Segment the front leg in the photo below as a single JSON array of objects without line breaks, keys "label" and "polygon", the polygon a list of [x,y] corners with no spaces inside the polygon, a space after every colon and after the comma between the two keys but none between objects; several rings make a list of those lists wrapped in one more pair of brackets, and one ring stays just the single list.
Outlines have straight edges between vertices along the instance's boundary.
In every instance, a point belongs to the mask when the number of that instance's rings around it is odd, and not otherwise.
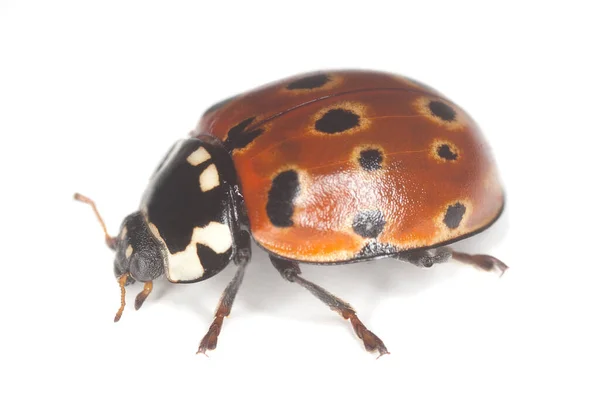
[{"label": "front leg", "polygon": [[301,271],[297,262],[290,261],[281,259],[273,255],[270,255],[271,262],[274,266],[286,280],[300,285],[309,291],[320,300],[345,319],[350,321],[357,336],[362,340],[367,351],[372,352],[378,351],[379,356],[389,353],[383,342],[360,321],[355,311],[349,304],[325,290],[321,287],[301,277]]},{"label": "front leg", "polygon": [[218,339],[222,326],[225,317],[229,316],[236,296],[242,283],[246,267],[251,259],[251,252],[250,237],[248,231],[239,231],[236,235],[235,244],[236,242],[236,250],[233,258],[234,262],[237,266],[237,270],[235,275],[222,294],[212,323],[208,331],[200,343],[197,353],[201,353],[206,355],[206,350],[213,350],[216,348]]}]

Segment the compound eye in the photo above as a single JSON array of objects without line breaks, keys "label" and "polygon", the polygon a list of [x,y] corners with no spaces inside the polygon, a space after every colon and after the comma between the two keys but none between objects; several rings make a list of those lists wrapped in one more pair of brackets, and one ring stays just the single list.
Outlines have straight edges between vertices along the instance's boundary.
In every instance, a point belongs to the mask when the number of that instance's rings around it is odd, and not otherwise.
[{"label": "compound eye", "polygon": [[160,250],[152,244],[146,244],[146,248],[137,252],[130,253],[129,262],[129,271],[133,277],[139,281],[143,281],[145,282],[154,280],[165,273],[163,258],[161,258]]}]

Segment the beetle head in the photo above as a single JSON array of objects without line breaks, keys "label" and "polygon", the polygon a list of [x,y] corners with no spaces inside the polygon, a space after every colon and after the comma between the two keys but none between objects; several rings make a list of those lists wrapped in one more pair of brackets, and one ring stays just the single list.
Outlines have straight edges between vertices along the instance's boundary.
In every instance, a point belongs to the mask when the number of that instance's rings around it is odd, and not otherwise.
[{"label": "beetle head", "polygon": [[121,225],[120,234],[113,239],[113,247],[115,251],[114,274],[118,278],[124,275],[128,274],[128,278],[126,284],[130,284],[136,281],[146,282],[154,280],[162,275],[166,274],[168,268],[166,255],[164,249],[164,245],[157,240],[150,230],[141,212],[136,212],[126,217]]},{"label": "beetle head", "polygon": [[105,224],[92,200],[76,192],[74,198],[91,206],[104,231],[106,244],[115,252],[114,273],[117,278],[121,291],[121,305],[115,317],[115,322],[119,320],[125,307],[125,286],[138,281],[144,282],[144,290],[137,295],[134,308],[139,309],[152,290],[152,281],[167,272],[167,259],[164,245],[155,237],[141,212],[132,213],[124,219],[118,237],[113,237],[109,235]]}]

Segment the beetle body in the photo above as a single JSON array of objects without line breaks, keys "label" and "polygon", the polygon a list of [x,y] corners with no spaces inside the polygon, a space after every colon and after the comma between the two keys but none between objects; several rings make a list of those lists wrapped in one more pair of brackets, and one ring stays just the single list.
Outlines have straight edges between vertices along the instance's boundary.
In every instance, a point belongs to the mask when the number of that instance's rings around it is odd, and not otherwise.
[{"label": "beetle body", "polygon": [[505,199],[491,152],[475,122],[461,108],[435,90],[407,78],[386,73],[348,70],[312,73],[279,81],[221,102],[208,109],[189,138],[176,143],[155,171],[138,211],[126,219],[118,236],[108,240],[116,251],[115,273],[123,287],[137,280],[146,283],[139,307],[151,289],[151,281],[163,274],[173,283],[188,283],[207,279],[221,271],[232,259],[239,269],[224,294],[210,329],[200,345],[200,353],[215,347],[224,316],[228,315],[250,257],[250,236],[269,253],[274,266],[286,279],[302,285],[350,322],[368,350],[386,354],[385,344],[361,323],[353,309],[340,299],[301,277],[299,263],[338,264],[392,256],[425,267],[453,258],[488,270],[496,268],[503,272],[506,266],[492,256],[460,254],[444,246],[487,228],[500,216]]},{"label": "beetle body", "polygon": [[462,109],[438,93],[403,77],[376,72],[342,71],[311,74],[285,80],[226,101],[204,114],[194,134],[198,138],[217,136],[232,155],[245,201],[253,237],[265,249],[281,257],[305,262],[336,263],[388,255],[407,250],[432,247],[451,242],[477,232],[489,225],[499,216],[503,206],[503,195],[493,160],[477,126]]}]

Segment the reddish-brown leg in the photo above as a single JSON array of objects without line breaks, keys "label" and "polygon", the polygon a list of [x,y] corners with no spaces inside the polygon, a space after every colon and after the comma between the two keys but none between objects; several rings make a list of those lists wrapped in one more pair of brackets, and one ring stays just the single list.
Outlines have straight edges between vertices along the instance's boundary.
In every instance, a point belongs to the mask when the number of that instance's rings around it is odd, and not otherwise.
[{"label": "reddish-brown leg", "polygon": [[208,331],[201,341],[197,353],[206,354],[206,350],[214,350],[217,345],[218,339],[223,323],[224,318],[230,314],[235,297],[241,285],[245,269],[245,266],[239,266],[237,270],[236,274],[223,293],[216,311],[214,319]]},{"label": "reddish-brown leg", "polygon": [[499,271],[501,276],[508,267],[508,266],[498,259],[489,255],[472,255],[452,250],[450,247],[439,247],[433,249],[408,251],[402,252],[392,257],[411,263],[420,267],[430,267],[436,264],[443,263],[447,261],[451,258],[463,263],[469,264],[485,271]]},{"label": "reddish-brown leg", "polygon": [[271,255],[270,257],[271,261],[274,266],[287,281],[297,283],[309,291],[331,309],[339,314],[345,319],[349,320],[357,336],[362,340],[366,350],[370,352],[379,352],[379,357],[389,353],[383,341],[367,328],[359,319],[354,309],[346,302],[335,296],[319,286],[301,277],[301,271],[297,262],[283,260]]},{"label": "reddish-brown leg", "polygon": [[210,326],[208,331],[201,341],[197,353],[201,353],[206,355],[206,350],[214,350],[217,345],[219,335],[221,331],[224,319],[229,316],[237,293],[242,283],[246,267],[249,262],[251,257],[250,238],[248,232],[241,231],[236,234],[236,241],[237,249],[234,258],[234,262],[238,267],[235,275],[222,294],[213,321]]},{"label": "reddish-brown leg", "polygon": [[479,254],[473,255],[455,251],[452,251],[452,258],[460,262],[472,265],[483,270],[487,271],[491,271],[496,270],[500,272],[500,277],[508,269],[507,265],[498,259],[492,256]]}]

